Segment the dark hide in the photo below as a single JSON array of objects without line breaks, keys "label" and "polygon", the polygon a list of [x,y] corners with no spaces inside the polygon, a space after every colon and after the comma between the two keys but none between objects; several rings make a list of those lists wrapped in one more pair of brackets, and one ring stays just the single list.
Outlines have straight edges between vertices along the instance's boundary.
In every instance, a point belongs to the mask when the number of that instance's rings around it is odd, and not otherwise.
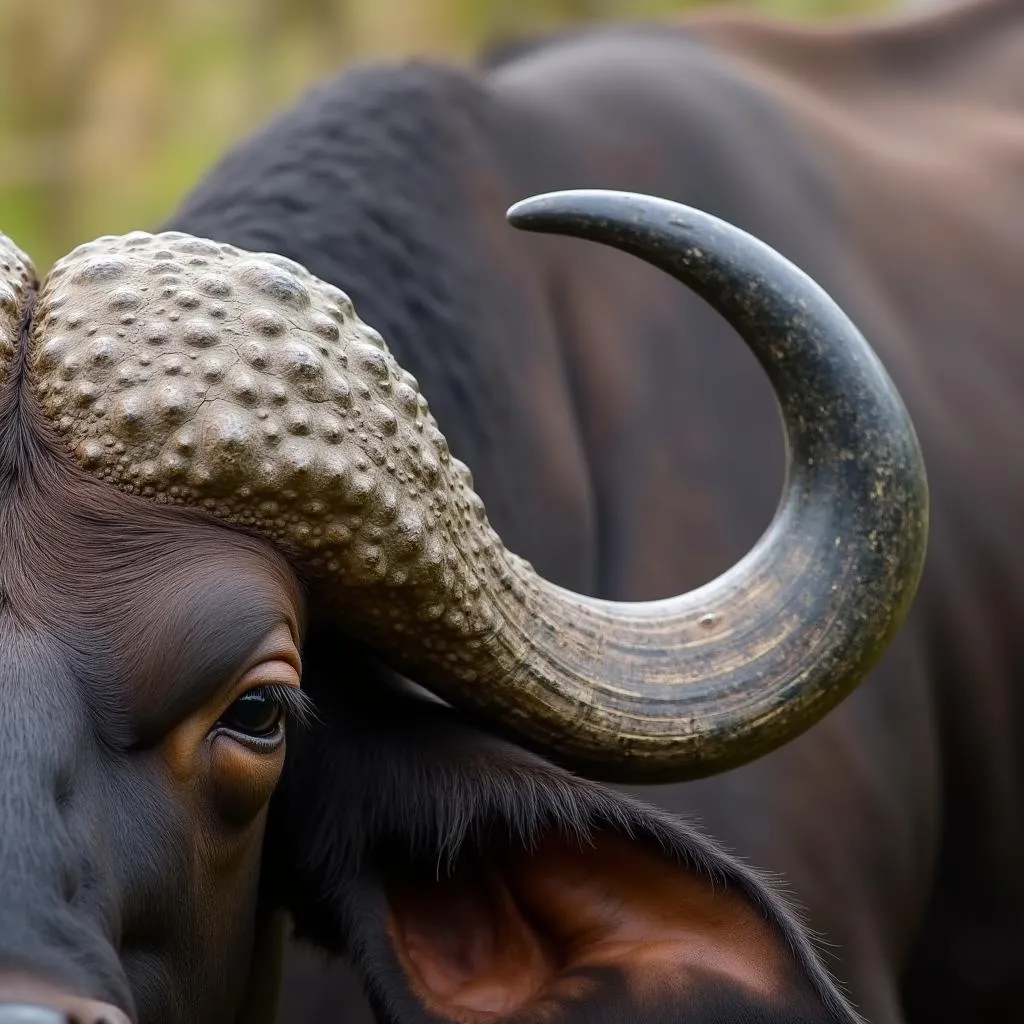
[{"label": "dark hide", "polygon": [[[434,1021],[411,990],[385,923],[390,913],[409,915],[401,896],[416,900],[421,930],[428,932],[450,916],[458,922],[462,899],[466,935],[456,937],[459,955],[472,954],[471,943],[500,942],[499,908],[490,905],[486,888],[492,871],[508,884],[532,925],[555,944],[559,938],[538,908],[529,906],[528,882],[545,845],[563,845],[574,866],[593,860],[604,836],[620,836],[627,865],[644,849],[715,890],[741,893],[772,926],[793,958],[785,969],[786,993],[777,1000],[760,999],[698,970],[689,980],[683,966],[644,983],[613,970],[561,963],[554,986],[574,991],[574,997],[539,999],[500,1020],[514,1022],[665,1024],[677,1020],[805,1024],[850,1019],[818,965],[801,925],[789,905],[750,868],[727,855],[713,840],[679,820],[573,776],[517,748],[465,725],[449,708],[410,693],[406,686],[353,647],[346,652],[345,679],[359,679],[359,695],[339,683],[338,640],[321,635],[305,645],[304,685],[330,727],[303,729],[293,744],[288,770],[276,797],[265,868],[269,897],[289,905],[298,936],[327,950],[349,955],[366,983],[379,1020],[388,1024],[418,1024]],[[610,898],[619,883],[610,877],[604,898]],[[514,943],[501,954],[516,959]]]},{"label": "dark hide", "polygon": [[[262,826],[273,785],[260,779],[260,767],[210,745],[180,742],[206,703],[224,702],[224,691],[265,634],[289,616],[301,632],[302,593],[283,559],[264,543],[209,523],[201,516],[128,496],[71,468],[28,396],[19,359],[0,391],[0,787],[0,1009],[23,976],[38,991],[103,1000],[150,1024],[229,1020],[246,985],[260,877]],[[99,1006],[99,1017],[73,1014],[74,1024],[98,1024],[113,1019]],[[200,748],[195,760],[180,753],[183,746]]]},{"label": "dark hide", "polygon": [[[324,86],[225,158],[167,225],[296,259],[345,289],[421,384],[454,452],[471,466],[498,532],[555,582],[617,599],[655,598],[704,581],[738,558],[767,524],[779,491],[782,451],[773,403],[755,365],[719,320],[677,286],[621,255],[574,241],[519,236],[502,223],[505,206],[531,193],[563,187],[613,187],[652,193],[707,209],[764,238],[831,290],[875,345],[908,402],[924,446],[933,492],[932,552],[912,619],[877,671],[845,705],[785,750],[719,778],[643,794],[694,819],[733,851],[786,879],[833,950],[836,971],[873,1024],[954,1019],[1001,1023],[1021,1016],[1024,966],[1024,733],[1019,696],[1024,614],[1022,412],[1024,408],[1024,289],[1024,20],[1018,0],[984,0],[915,27],[792,30],[726,16],[696,20],[687,28],[594,30],[518,55],[481,76],[422,65],[358,70]],[[351,781],[306,758],[304,741],[287,770],[277,814],[293,841],[274,874],[304,933],[333,948],[347,947],[379,999],[403,1000],[403,980],[352,929],[352,893],[323,879],[345,855],[326,838],[363,821],[332,796]],[[332,968],[314,986],[296,963],[284,1003],[287,1022],[359,1018]],[[320,759],[351,775],[345,721],[346,708],[327,713]],[[741,1014],[714,992],[702,1017],[692,1001],[652,1014],[659,1021]],[[483,808],[506,792],[497,783],[509,750],[476,738],[474,749],[502,750],[484,768]],[[565,813],[588,820],[608,797],[580,783]],[[386,780],[427,740],[395,733]],[[671,828],[663,819],[622,805],[641,838]],[[366,690],[376,673],[353,669],[345,694]],[[628,990],[615,983],[598,992],[608,1014]],[[431,823],[448,789],[428,786]],[[706,841],[676,830],[675,852]],[[391,727],[389,704],[364,729]],[[348,675],[351,656],[340,644],[333,660]]]}]

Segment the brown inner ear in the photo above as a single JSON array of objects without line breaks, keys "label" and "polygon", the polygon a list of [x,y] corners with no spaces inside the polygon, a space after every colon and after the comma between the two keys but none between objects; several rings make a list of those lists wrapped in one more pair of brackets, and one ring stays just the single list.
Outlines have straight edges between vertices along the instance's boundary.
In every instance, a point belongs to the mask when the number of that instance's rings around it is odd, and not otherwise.
[{"label": "brown inner ear", "polygon": [[691,872],[639,844],[614,835],[601,834],[586,848],[561,838],[547,838],[533,852],[497,853],[461,861],[450,875],[437,879],[407,879],[388,886],[391,938],[415,995],[437,1016],[466,1024],[497,1020],[525,1009],[578,998],[593,981],[583,969],[615,968],[638,997],[663,989],[679,993],[712,976],[742,987],[751,996],[771,997],[782,990],[788,970],[780,939],[744,897]]}]

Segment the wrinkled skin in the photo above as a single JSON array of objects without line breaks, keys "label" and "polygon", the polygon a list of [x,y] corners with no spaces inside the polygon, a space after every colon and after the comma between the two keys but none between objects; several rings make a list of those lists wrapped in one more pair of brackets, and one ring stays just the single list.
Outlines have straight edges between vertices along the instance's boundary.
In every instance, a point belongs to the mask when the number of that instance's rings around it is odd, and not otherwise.
[{"label": "wrinkled skin", "polygon": [[[289,568],[268,546],[208,525],[133,504],[89,480],[66,481],[67,468],[55,469],[35,452],[36,481],[24,483],[6,507],[3,559],[2,675],[3,839],[0,843],[4,925],[0,932],[0,995],[7,995],[10,976],[28,975],[76,993],[108,1000],[151,1021],[230,1019],[238,1003],[253,939],[267,803],[284,767],[284,736],[257,743],[215,724],[239,696],[257,685],[299,686],[302,594]],[[109,941],[117,939],[120,964]]]},{"label": "wrinkled skin", "polygon": [[[5,718],[5,813],[19,814],[35,856],[3,863],[0,994],[12,992],[14,975],[115,1004],[147,1023],[269,1019],[282,906],[303,938],[351,961],[381,1021],[809,1021],[850,1019],[806,949],[795,918],[708,835],[759,867],[781,873],[830,945],[829,963],[870,1021],[1010,1020],[1019,1015],[1023,938],[1020,730],[1010,687],[1021,659],[1019,530],[1024,502],[1016,449],[1023,403],[1017,306],[1024,234],[1003,231],[1024,202],[1019,123],[1024,30],[1016,3],[990,0],[945,25],[829,38],[704,18],[685,31],[626,31],[560,42],[476,77],[429,67],[363,70],[329,86],[227,159],[172,218],[171,227],[293,257],[344,288],[419,381],[505,540],[554,582],[620,600],[661,596],[710,578],[755,540],[777,499],[781,458],[771,399],[749,357],[708,310],[648,269],[580,243],[515,236],[501,220],[506,205],[535,191],[583,185],[646,190],[708,209],[765,238],[832,290],[879,350],[909,402],[930,463],[934,521],[932,557],[915,617],[871,680],[845,705],[789,748],[719,779],[641,794],[702,824],[703,833],[562,773],[412,694],[354,644],[323,626],[282,563],[260,542],[107,494],[85,516],[56,501],[52,475],[24,467],[48,464],[42,433],[2,431],[23,529],[4,522],[3,551],[5,640],[33,670],[0,669]],[[302,680],[320,719],[290,734],[288,755],[256,753],[214,724],[260,662],[293,686],[294,651],[260,649],[273,625],[246,612],[261,605],[302,634]],[[286,964],[282,1021],[366,1020],[340,960],[324,966],[294,946]],[[165,610],[186,602],[232,628],[201,643]],[[162,718],[161,702],[192,673],[201,687],[194,708]],[[595,826],[602,841],[567,855],[553,824]],[[71,940],[54,940],[66,912],[61,879],[80,871]],[[96,595],[103,619],[82,623],[69,603],[77,585]],[[665,935],[660,962],[615,929]],[[231,662],[210,672],[200,657],[232,638]],[[565,874],[584,881],[574,901],[544,889]],[[436,875],[464,834],[451,882]],[[728,884],[711,887],[699,866],[713,866]],[[536,935],[555,942],[552,973]],[[226,595],[225,584],[242,579],[250,593]],[[94,494],[80,479],[60,494]]]}]

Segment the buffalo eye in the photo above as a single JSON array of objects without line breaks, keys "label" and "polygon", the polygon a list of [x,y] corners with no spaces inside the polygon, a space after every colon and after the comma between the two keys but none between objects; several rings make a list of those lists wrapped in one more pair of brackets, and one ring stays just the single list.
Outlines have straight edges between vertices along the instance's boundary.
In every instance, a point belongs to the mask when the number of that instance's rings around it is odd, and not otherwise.
[{"label": "buffalo eye", "polygon": [[217,723],[219,727],[249,738],[265,740],[275,738],[282,728],[284,713],[282,702],[276,694],[267,688],[257,688],[247,692],[240,697],[226,710]]}]

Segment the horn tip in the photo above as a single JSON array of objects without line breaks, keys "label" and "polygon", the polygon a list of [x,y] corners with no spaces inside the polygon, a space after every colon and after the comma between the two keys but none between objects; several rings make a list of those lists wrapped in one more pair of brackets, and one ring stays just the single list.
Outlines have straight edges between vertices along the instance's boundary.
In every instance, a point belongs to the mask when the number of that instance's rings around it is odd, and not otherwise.
[{"label": "horn tip", "polygon": [[599,216],[603,207],[642,198],[629,193],[614,190],[592,189],[568,189],[543,193],[522,199],[511,206],[506,213],[506,218],[512,226],[525,230],[544,230],[565,219],[582,214],[591,218]]}]

